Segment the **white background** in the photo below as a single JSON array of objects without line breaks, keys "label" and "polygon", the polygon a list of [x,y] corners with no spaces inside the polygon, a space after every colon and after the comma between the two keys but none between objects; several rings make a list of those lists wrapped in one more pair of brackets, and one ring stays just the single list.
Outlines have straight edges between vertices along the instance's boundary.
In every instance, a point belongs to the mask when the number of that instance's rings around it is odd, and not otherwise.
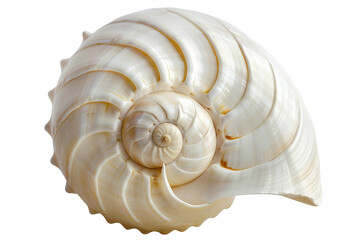
[{"label": "white background", "polygon": [[[0,102],[1,106],[0,127],[0,182],[1,186],[0,199],[0,239],[330,239],[360,239],[360,153],[360,106],[360,15],[357,1],[253,1],[199,1],[193,0],[165,1],[107,0],[87,1],[2,1],[0,8],[0,62]],[[126,230],[119,224],[108,224],[101,215],[89,215],[87,207],[77,195],[64,192],[65,180],[60,171],[49,163],[52,152],[52,139],[42,128],[50,117],[51,105],[46,93],[56,85],[60,72],[59,61],[72,55],[81,43],[83,30],[94,31],[116,18],[132,12],[155,7],[176,7],[200,11],[222,19],[236,26],[261,45],[280,62],[287,71],[301,94],[314,123],[319,146],[323,194],[323,204],[319,207],[308,206],[280,196],[255,195],[237,197],[232,207],[213,219],[209,219],[199,228],[193,227],[182,233],[175,231],[166,236],[155,232],[144,236],[138,230]]]}]

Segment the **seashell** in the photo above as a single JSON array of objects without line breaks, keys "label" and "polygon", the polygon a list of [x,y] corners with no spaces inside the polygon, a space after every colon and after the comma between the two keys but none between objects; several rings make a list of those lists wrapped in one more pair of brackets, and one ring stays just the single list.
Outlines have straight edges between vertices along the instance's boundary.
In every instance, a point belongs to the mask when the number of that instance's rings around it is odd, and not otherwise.
[{"label": "seashell", "polygon": [[208,218],[213,217],[231,205],[235,195],[252,194],[277,194],[312,205],[318,205],[321,197],[318,154],[313,126],[297,91],[286,74],[275,60],[258,45],[234,27],[220,20],[201,13],[177,9],[152,9],[131,14],[117,19],[92,34],[84,32],[81,46],[72,57],[61,61],[62,71],[58,85],[48,93],[53,105],[51,119],[45,128],[53,138],[54,152],[51,162],[61,170],[67,181],[66,191],[78,194],[88,206],[91,213],[101,213],[109,223],[119,222],[126,228],[136,228],[145,233],[152,231],[167,233],[173,230],[183,231],[192,226],[198,226]]}]

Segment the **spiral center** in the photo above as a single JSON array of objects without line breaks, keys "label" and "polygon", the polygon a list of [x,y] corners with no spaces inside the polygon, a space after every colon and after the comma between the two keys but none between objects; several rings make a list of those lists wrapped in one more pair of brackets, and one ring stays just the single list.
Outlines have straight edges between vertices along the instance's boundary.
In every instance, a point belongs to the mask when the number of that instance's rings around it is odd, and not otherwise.
[{"label": "spiral center", "polygon": [[171,141],[171,136],[167,134],[163,134],[165,135],[161,136],[161,141],[157,141],[159,140],[157,139],[154,140],[156,144],[160,147],[166,147],[170,145]]},{"label": "spiral center", "polygon": [[177,126],[171,123],[160,123],[153,131],[152,138],[154,142],[158,147],[165,148],[169,146],[172,142],[172,137],[182,138],[181,133]]},{"label": "spiral center", "polygon": [[169,123],[165,122],[167,123],[162,123],[156,126],[152,133],[152,139],[156,147],[161,148],[159,149],[161,154],[159,156],[161,160],[161,163],[168,163],[172,161],[177,157],[181,150],[182,146],[182,135],[179,129],[175,124]]},{"label": "spiral center", "polygon": [[206,171],[211,162],[216,151],[216,135],[212,118],[204,108],[192,98],[180,93],[174,92],[161,91],[146,95],[136,101],[126,114],[122,123],[121,134],[124,149],[132,161],[142,166],[150,169],[155,168],[160,168],[166,165],[166,176],[170,186],[178,186],[190,182]]}]

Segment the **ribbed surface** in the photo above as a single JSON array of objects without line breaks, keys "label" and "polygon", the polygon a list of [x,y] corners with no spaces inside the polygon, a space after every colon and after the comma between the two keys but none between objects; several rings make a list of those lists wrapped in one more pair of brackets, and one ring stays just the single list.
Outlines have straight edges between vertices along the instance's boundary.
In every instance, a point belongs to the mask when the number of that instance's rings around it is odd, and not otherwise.
[{"label": "ribbed surface", "polygon": [[[166,165],[168,180],[171,186],[175,186],[185,184],[193,180],[205,171],[213,158],[216,148],[216,136],[213,123],[209,114],[204,110],[202,106],[193,99],[183,94],[168,91],[164,91],[146,95],[137,101],[128,112],[124,119],[122,126],[122,137],[125,149],[128,154],[133,160],[142,166],[153,168],[160,167],[165,163]],[[169,142],[167,146],[160,146],[161,137],[167,138]]]},{"label": "ribbed surface", "polygon": [[72,58],[61,61],[62,73],[57,87],[48,94],[53,103],[52,116],[46,128],[54,140],[54,156],[51,162],[60,168],[68,182],[67,190],[76,192],[88,205],[91,212],[101,212],[109,222],[119,222],[127,228],[137,227],[141,232],[158,231],[165,233],[174,230],[184,230],[193,225],[198,226],[207,218],[216,216],[221,210],[230,206],[234,195],[253,193],[279,194],[311,204],[318,204],[321,196],[316,142],[310,119],[297,92],[288,77],[273,59],[259,46],[232,26],[217,19],[200,13],[176,9],[152,9],[128,15],[115,20],[92,34],[84,33],[84,41]]}]

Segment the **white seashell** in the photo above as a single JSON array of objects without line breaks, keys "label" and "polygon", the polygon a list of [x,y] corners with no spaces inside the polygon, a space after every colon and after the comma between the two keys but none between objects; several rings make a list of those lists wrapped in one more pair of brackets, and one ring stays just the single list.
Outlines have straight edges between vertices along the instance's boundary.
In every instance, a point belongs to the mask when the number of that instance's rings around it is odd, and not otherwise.
[{"label": "white seashell", "polygon": [[218,19],[200,13],[177,9],[152,9],[131,14],[117,19],[92,34],[84,32],[82,45],[71,58],[61,61],[62,73],[55,89],[48,93],[53,104],[52,115],[46,129],[54,140],[54,155],[51,162],[61,170],[67,180],[66,192],[75,192],[87,203],[90,213],[102,213],[109,222],[119,222],[126,228],[137,228],[144,233],[155,231],[167,233],[173,230],[185,230],[191,226],[198,226],[209,217],[214,217],[225,208],[230,207],[235,195],[259,193],[278,194],[316,206],[321,197],[318,157],[315,137],[311,121],[297,92],[286,74],[269,54],[245,35],[232,26]]}]

